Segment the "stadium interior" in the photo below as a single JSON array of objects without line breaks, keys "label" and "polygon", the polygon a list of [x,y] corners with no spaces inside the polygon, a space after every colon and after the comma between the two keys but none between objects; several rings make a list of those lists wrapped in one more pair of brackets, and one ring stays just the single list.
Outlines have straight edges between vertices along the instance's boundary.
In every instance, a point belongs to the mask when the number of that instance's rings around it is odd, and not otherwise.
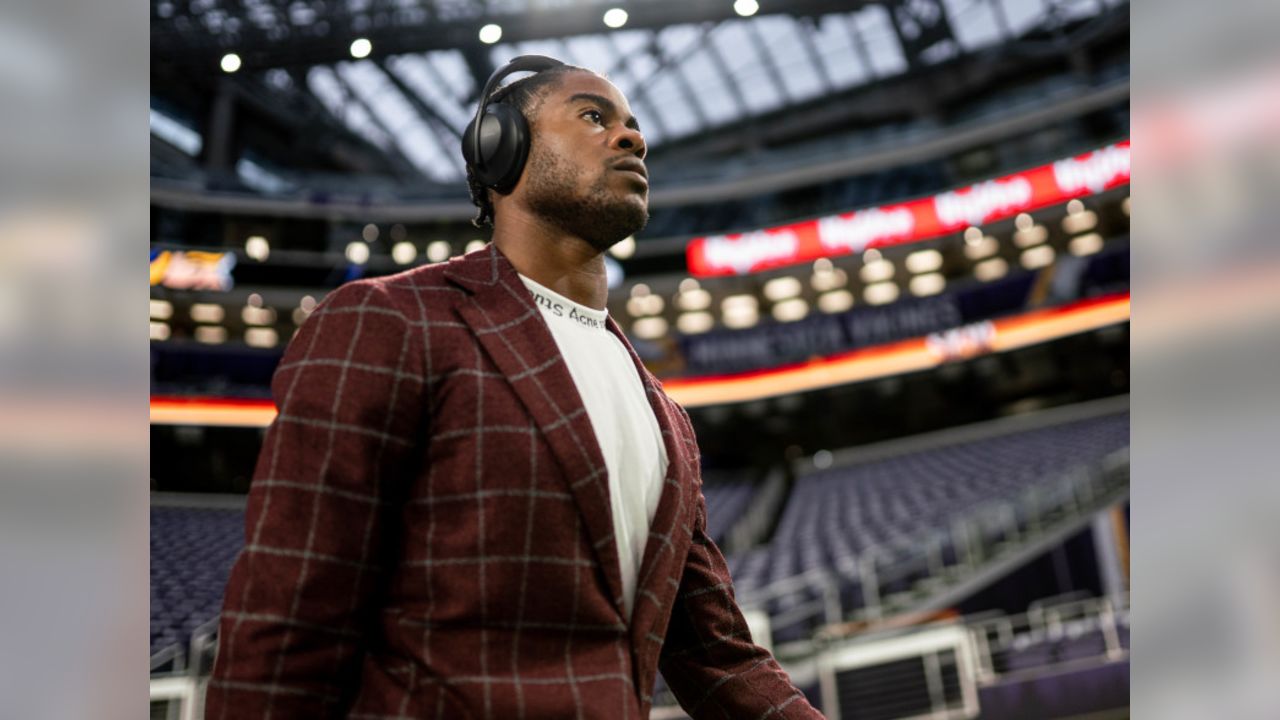
[{"label": "stadium interior", "polygon": [[[479,0],[186,0],[151,0],[151,717],[196,720],[213,658],[223,585],[244,539],[244,503],[265,429],[273,417],[270,380],[288,341],[327,293],[345,282],[444,261],[485,246],[488,232],[474,228],[459,141],[486,77],[517,54],[548,54],[604,73],[628,98],[645,131],[652,184],[649,225],[609,251],[609,310],[670,396],[688,409],[700,442],[709,532],[725,554],[756,641],[770,648],[811,702],[832,719],[1129,717],[1129,3],[1112,0]],[[652,718],[686,718],[660,678]]]}]

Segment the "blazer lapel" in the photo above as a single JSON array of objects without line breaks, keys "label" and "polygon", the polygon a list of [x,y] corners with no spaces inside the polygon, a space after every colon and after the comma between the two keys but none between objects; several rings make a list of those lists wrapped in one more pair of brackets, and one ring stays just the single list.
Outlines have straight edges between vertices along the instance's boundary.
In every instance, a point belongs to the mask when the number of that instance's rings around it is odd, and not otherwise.
[{"label": "blazer lapel", "polygon": [[544,436],[564,474],[582,516],[594,550],[604,573],[612,601],[621,615],[623,611],[621,579],[605,463],[581,397],[544,319],[510,262],[491,243],[484,248],[451,261],[444,275],[471,293],[457,302],[457,309],[485,351],[502,372]]}]

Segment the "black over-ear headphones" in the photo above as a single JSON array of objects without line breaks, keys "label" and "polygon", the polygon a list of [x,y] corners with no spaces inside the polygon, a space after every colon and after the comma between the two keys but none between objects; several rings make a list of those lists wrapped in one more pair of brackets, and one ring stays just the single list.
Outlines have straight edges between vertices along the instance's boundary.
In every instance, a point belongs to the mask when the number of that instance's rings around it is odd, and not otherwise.
[{"label": "black over-ear headphones", "polygon": [[492,74],[482,90],[476,114],[462,134],[462,149],[465,160],[471,165],[476,179],[482,184],[503,193],[510,191],[518,181],[526,162],[530,146],[529,124],[518,108],[505,102],[490,103],[490,95],[502,79],[516,72],[539,72],[565,64],[551,57],[536,55],[518,56]]}]

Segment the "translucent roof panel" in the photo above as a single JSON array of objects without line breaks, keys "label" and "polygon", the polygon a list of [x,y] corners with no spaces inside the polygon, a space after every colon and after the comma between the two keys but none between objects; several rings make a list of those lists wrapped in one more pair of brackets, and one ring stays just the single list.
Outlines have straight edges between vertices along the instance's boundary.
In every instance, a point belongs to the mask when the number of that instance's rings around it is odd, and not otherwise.
[{"label": "translucent roof panel", "polygon": [[406,55],[390,58],[387,62],[387,67],[392,72],[442,118],[454,132],[460,134],[473,115],[473,108],[461,101],[452,84],[446,81],[427,56],[421,55]]},{"label": "translucent roof panel", "polygon": [[879,5],[870,5],[853,15],[853,26],[859,33],[867,49],[876,77],[882,77],[903,73],[908,67],[901,47],[887,9]]},{"label": "translucent roof panel", "polygon": [[954,35],[965,50],[971,51],[997,43],[1003,38],[991,0],[943,0]]},{"label": "translucent roof panel", "polygon": [[672,68],[665,68],[645,85],[644,98],[649,106],[660,115],[662,125],[672,138],[690,134],[699,128],[700,124],[691,107],[690,99],[681,87]]},{"label": "translucent roof panel", "polygon": [[194,157],[200,153],[202,146],[202,137],[200,133],[177,120],[152,108],[150,112],[150,132],[173,145],[186,154]]},{"label": "translucent roof panel", "polygon": [[687,80],[681,74],[681,59],[695,49],[700,34],[690,26],[673,26],[665,29],[658,34],[656,43],[665,61],[642,88],[648,102],[662,117],[662,124],[672,137],[687,135],[699,129],[703,124],[699,117],[700,109],[687,85]]},{"label": "translucent roof panel", "polygon": [[568,38],[565,43],[566,47],[566,61],[583,67],[594,68],[599,72],[609,72],[610,77],[617,85],[619,72],[612,72],[605,66],[611,64],[617,53],[610,41],[600,34]]},{"label": "translucent roof panel", "polygon": [[825,89],[819,68],[815,66],[809,49],[802,44],[809,41],[802,37],[794,17],[776,16],[761,17],[754,24],[762,41],[764,53],[770,55],[786,87],[786,92],[792,102],[800,102],[821,94]]},{"label": "translucent roof panel", "polygon": [[244,157],[237,159],[236,172],[239,178],[248,186],[261,192],[274,193],[281,193],[293,189],[292,185],[282,178],[251,159]]},{"label": "translucent roof panel", "polygon": [[710,125],[720,125],[741,117],[745,110],[733,94],[737,91],[729,85],[731,79],[724,77],[712,53],[701,41],[698,47],[686,60],[681,68],[685,76],[704,117]]},{"label": "translucent roof panel", "polygon": [[406,157],[427,176],[437,181],[451,181],[462,177],[462,170],[456,154],[443,149],[435,131],[426,126],[422,119],[376,64],[368,60],[339,64],[338,72],[350,87],[377,116],[383,126]]},{"label": "translucent roof panel", "polygon": [[1000,6],[1008,20],[1011,31],[1016,35],[1020,35],[1035,26],[1042,18],[1046,9],[1044,0],[991,0],[996,4]]},{"label": "translucent roof panel", "polygon": [[857,53],[854,42],[853,31],[846,16],[840,15],[831,15],[822,18],[812,36],[816,54],[826,66],[827,75],[837,88],[844,89],[866,82],[870,79],[867,67]]},{"label": "translucent roof panel", "polygon": [[654,39],[652,31],[615,31],[600,37],[610,49],[603,56],[583,66],[608,73],[611,79],[620,90],[630,98],[638,83],[648,78],[657,69],[658,61],[648,50]]},{"label": "translucent roof panel", "polygon": [[453,96],[462,100],[470,100],[479,90],[463,55],[460,51],[456,50],[433,51],[425,57],[441,79],[445,82]]},{"label": "translucent roof panel", "polygon": [[323,66],[317,66],[310,69],[307,76],[308,87],[333,115],[339,118],[354,131],[380,148],[385,150],[391,148],[391,138],[376,123],[363,106],[350,100],[346,89],[330,68]]},{"label": "translucent roof panel", "polygon": [[1056,4],[1056,11],[1061,18],[1072,20],[1086,19],[1097,15],[1105,6],[1103,0],[1073,0]]},{"label": "translucent roof panel", "polygon": [[723,23],[710,34],[715,49],[724,59],[730,73],[737,84],[751,113],[763,113],[781,106],[785,99],[782,92],[763,65],[757,48],[758,42],[754,34],[749,32],[746,21],[728,21]]},{"label": "translucent roof panel", "polygon": [[662,64],[649,50],[653,37],[653,33],[638,31],[623,33],[612,33],[607,36],[618,58],[624,59],[610,75],[613,82],[628,99],[634,113],[644,130],[646,142],[650,144],[661,141],[668,136],[667,120],[657,109],[645,89],[659,71]]}]

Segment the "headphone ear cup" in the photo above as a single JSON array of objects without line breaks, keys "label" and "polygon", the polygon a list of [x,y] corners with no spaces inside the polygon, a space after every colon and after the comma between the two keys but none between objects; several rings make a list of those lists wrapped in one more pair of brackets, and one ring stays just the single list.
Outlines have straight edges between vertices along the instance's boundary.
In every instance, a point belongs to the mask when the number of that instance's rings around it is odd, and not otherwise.
[{"label": "headphone ear cup", "polygon": [[510,191],[518,181],[528,156],[530,141],[530,135],[527,121],[519,110],[505,103],[495,103],[488,106],[480,122],[479,133],[480,158],[472,157],[473,134],[477,132],[474,121],[468,125],[463,135],[463,156],[472,167],[478,181],[504,194]]}]

